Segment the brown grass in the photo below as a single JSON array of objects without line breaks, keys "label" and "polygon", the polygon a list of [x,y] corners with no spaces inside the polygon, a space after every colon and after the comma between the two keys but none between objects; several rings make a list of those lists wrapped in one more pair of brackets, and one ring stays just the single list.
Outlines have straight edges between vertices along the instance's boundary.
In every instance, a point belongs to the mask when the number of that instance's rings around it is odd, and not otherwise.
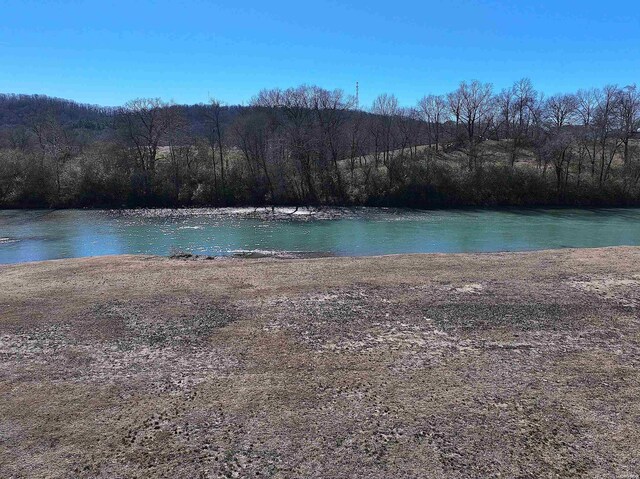
[{"label": "brown grass", "polygon": [[151,257],[119,256],[0,266],[0,477],[315,477],[426,478],[501,477],[637,477],[640,469],[640,248],[606,248],[509,254],[421,255],[351,258],[184,261]]}]

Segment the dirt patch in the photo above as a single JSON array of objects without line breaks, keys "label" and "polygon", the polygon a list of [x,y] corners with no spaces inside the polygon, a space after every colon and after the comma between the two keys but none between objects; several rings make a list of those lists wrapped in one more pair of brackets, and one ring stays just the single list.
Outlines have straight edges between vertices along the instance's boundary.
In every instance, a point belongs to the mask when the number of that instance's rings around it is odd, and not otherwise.
[{"label": "dirt patch", "polygon": [[583,280],[573,280],[568,283],[574,287],[599,296],[626,307],[635,308],[640,307],[640,275],[635,275],[631,278],[624,278],[606,277]]}]

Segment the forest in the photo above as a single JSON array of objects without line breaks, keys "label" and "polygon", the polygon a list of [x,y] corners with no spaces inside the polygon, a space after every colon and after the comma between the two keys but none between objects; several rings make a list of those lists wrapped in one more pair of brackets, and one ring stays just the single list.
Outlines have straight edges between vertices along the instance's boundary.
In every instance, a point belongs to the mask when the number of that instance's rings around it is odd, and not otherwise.
[{"label": "forest", "polygon": [[393,94],[381,94],[367,108],[359,104],[358,97],[314,86],[261,90],[247,106],[234,106],[215,99],[196,105],[179,105],[156,98],[135,99],[119,107],[102,107],[38,95],[0,94],[0,208],[133,207],[172,207],[250,205],[367,205],[430,208],[520,206],[640,206],[640,90],[634,85],[621,87],[613,85],[548,96],[536,90],[529,79],[523,79],[497,92],[489,82],[465,81],[449,94],[424,96],[412,107],[401,106]]}]

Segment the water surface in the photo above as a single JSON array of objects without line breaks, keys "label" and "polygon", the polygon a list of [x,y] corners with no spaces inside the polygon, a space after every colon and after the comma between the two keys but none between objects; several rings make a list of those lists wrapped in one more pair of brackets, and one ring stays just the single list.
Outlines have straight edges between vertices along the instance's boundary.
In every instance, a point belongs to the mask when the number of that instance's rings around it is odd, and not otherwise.
[{"label": "water surface", "polygon": [[603,209],[585,210],[573,209],[426,211],[395,209],[358,208],[316,211],[279,209],[274,217],[269,210],[237,209],[136,210],[113,211],[91,210],[0,210],[0,264],[52,259],[129,253],[167,255],[180,251],[205,255],[229,255],[243,251],[318,253],[332,255],[371,255],[400,253],[517,251],[572,247],[592,247],[622,245],[640,245],[640,209]]}]

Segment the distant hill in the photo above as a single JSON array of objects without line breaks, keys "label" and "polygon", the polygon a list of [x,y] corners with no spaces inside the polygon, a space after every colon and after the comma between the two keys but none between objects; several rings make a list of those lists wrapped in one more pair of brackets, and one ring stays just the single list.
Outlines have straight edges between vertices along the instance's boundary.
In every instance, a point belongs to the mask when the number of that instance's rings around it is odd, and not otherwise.
[{"label": "distant hill", "polygon": [[[63,127],[73,130],[83,130],[87,133],[99,133],[113,128],[114,120],[123,107],[119,106],[104,106],[80,103],[72,100],[37,94],[26,94],[0,93],[0,132],[12,130],[18,128],[30,128],[35,121],[44,118],[52,118]],[[170,107],[177,109],[186,123],[191,134],[198,135],[204,135],[206,125],[208,104],[195,104],[191,105],[179,104]],[[239,113],[252,107],[236,105],[221,105],[220,110],[220,121],[222,129],[230,126]],[[342,114],[349,116],[351,112],[345,110]],[[361,112],[368,116],[378,116],[372,114]],[[264,109],[269,107],[258,107]]]},{"label": "distant hill", "polygon": [[39,95],[13,94],[1,93],[0,98],[0,128],[13,128],[21,126],[28,127],[36,118],[49,115],[54,117],[60,124],[74,128],[99,129],[109,125],[116,111],[116,108],[98,106],[78,103],[70,100]]}]

